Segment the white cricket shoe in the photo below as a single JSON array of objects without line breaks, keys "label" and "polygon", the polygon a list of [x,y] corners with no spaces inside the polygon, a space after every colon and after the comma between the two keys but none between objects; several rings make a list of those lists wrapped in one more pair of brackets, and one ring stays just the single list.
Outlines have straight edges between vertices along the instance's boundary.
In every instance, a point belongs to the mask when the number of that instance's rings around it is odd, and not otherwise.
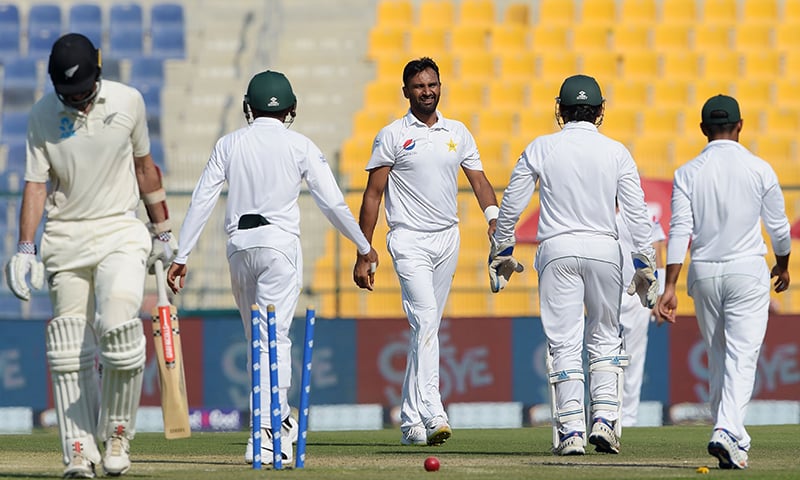
[{"label": "white cricket shoe", "polygon": [[427,436],[426,429],[421,425],[415,425],[402,432],[401,441],[401,445],[427,445]]},{"label": "white cricket shoe", "polygon": [[553,454],[561,456],[580,455],[585,455],[584,440],[584,432],[573,431],[560,437],[559,442],[559,446],[553,450]]},{"label": "white cricket shoe", "polygon": [[615,432],[613,423],[603,418],[597,417],[594,421],[591,432],[588,439],[589,443],[595,445],[596,452],[605,453],[618,454],[620,450],[620,442]]},{"label": "white cricket shoe", "polygon": [[746,451],[739,446],[738,442],[728,430],[720,428],[716,428],[713,432],[707,448],[709,454],[715,457],[719,460],[719,469],[744,469],[748,468],[748,456]]},{"label": "white cricket shoe", "polygon": [[[291,415],[284,420],[283,419],[281,431],[281,442],[282,462],[287,462],[291,463],[293,460],[293,453],[292,444],[296,443],[299,433],[299,424]],[[262,464],[272,464],[273,460],[272,437],[271,429],[262,428],[261,447]],[[245,457],[245,462],[249,464],[253,463],[253,443],[252,435],[250,435],[246,446]]]},{"label": "white cricket shoe", "polygon": [[88,459],[83,453],[82,444],[76,441],[73,445],[73,452],[69,463],[66,467],[63,474],[63,478],[95,478],[95,464]]},{"label": "white cricket shoe", "polygon": [[430,421],[426,427],[426,444],[433,446],[443,444],[452,434],[452,429],[443,416],[437,416]]},{"label": "white cricket shoe", "polygon": [[128,438],[124,436],[124,430],[120,430],[105,441],[105,451],[102,463],[105,474],[109,476],[119,476],[125,474],[130,470],[131,464],[129,454],[130,447]]}]

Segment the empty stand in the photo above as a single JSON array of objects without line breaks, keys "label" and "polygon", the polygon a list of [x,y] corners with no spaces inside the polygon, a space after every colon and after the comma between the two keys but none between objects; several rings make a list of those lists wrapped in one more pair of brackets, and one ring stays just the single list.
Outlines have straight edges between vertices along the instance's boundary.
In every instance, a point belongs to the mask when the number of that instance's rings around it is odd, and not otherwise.
[{"label": "empty stand", "polygon": [[168,29],[159,29],[151,32],[151,50],[150,55],[155,58],[165,59],[185,59],[187,55],[185,43],[185,37],[182,30]]},{"label": "empty stand", "polygon": [[[601,26],[612,26],[617,20],[617,0],[593,0],[591,1],[584,1],[580,2],[580,7],[578,17],[578,21],[584,24],[589,24]],[[564,4],[573,2],[561,2]]]},{"label": "empty stand", "polygon": [[620,24],[642,24],[649,25],[655,23],[658,19],[658,2],[642,0],[621,0],[618,10],[618,20]]},{"label": "empty stand", "polygon": [[425,0],[418,4],[415,26],[420,27],[447,27],[452,26],[455,22],[455,6],[453,1],[449,0]]},{"label": "empty stand", "polygon": [[567,26],[573,24],[576,20],[576,16],[575,3],[571,1],[557,0],[539,0],[536,17],[536,23],[539,25],[560,25]]},{"label": "empty stand", "polygon": [[376,22],[376,26],[381,27],[391,27],[395,26],[404,28],[409,26],[413,22],[414,8],[412,1],[408,0],[380,0],[377,5]]},{"label": "empty stand", "polygon": [[54,44],[61,34],[60,29],[54,29],[38,28],[31,31],[28,36],[28,45],[27,56],[33,58],[44,60],[48,58]]},{"label": "empty stand", "polygon": [[78,3],[70,6],[68,11],[67,28],[68,32],[78,32],[88,37],[96,47],[102,48],[103,44],[103,15],[101,7],[95,4],[84,4]]},{"label": "empty stand", "polygon": [[[165,82],[164,66],[164,62],[161,58],[147,57],[137,57],[130,60],[129,81],[134,84],[141,85],[147,84],[159,88],[163,87]],[[106,73],[104,64],[104,74]]]},{"label": "empty stand", "polygon": [[119,29],[117,30],[112,28],[109,32],[109,51],[112,56],[119,59],[132,59],[140,57],[144,55],[144,32],[140,29]]},{"label": "empty stand", "polygon": [[495,23],[495,6],[493,0],[460,0],[458,10],[458,23],[461,25],[472,25],[479,26],[483,28],[488,28]]},{"label": "empty stand", "polygon": [[115,3],[111,5],[109,12],[109,32],[120,31],[144,31],[143,16],[143,11],[141,5],[134,3]]},{"label": "empty stand", "polygon": [[522,26],[513,24],[494,25],[490,30],[489,37],[489,50],[498,55],[503,55],[511,53],[525,52],[528,51],[528,29]]},{"label": "empty stand", "polygon": [[57,32],[58,37],[62,30],[62,14],[61,7],[57,4],[40,3],[42,4],[32,4],[28,12],[28,36],[40,30],[48,30]]}]

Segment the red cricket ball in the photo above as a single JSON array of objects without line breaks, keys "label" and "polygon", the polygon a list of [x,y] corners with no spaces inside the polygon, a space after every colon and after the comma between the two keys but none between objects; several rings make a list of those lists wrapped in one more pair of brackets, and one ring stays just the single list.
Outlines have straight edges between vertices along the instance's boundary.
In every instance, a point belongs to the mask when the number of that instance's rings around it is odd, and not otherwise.
[{"label": "red cricket ball", "polygon": [[438,471],[440,467],[440,463],[438,459],[438,458],[432,456],[427,458],[424,462],[424,466],[425,470],[430,472],[434,471]]}]

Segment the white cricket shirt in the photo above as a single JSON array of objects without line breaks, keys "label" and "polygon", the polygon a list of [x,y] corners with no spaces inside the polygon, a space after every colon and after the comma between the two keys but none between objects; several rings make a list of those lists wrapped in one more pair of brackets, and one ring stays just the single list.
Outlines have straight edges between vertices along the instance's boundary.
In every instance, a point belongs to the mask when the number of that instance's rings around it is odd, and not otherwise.
[{"label": "white cricket shirt", "polygon": [[147,155],[150,149],[144,101],[140,92],[133,88],[114,81],[103,80],[93,108],[86,114],[63,104],[54,93],[45,94],[32,108],[28,128],[25,181],[41,183],[52,182],[45,206],[48,220],[88,220],[129,213],[136,209],[140,199],[133,158]]},{"label": "white cricket shirt", "polygon": [[768,252],[761,231],[761,219],[771,239],[773,250],[777,255],[787,255],[791,249],[790,227],[785,211],[784,198],[775,172],[768,163],[754,155],[738,142],[730,140],[716,140],[708,143],[698,156],[675,171],[671,204],[672,213],[667,254],[667,264],[682,264],[691,238],[691,257],[693,262],[723,262],[751,256],[763,256]]},{"label": "white cricket shirt", "polygon": [[[240,217],[245,214],[260,214],[271,224],[293,235],[300,236],[300,212],[298,204],[302,181],[305,180],[312,197],[324,215],[336,228],[357,245],[358,251],[363,254],[369,253],[371,248],[347,205],[324,155],[314,143],[302,134],[286,128],[282,122],[273,118],[259,117],[250,125],[227,134],[218,140],[194,190],[189,208],[179,235],[179,251],[175,261],[185,264],[211,214],[226,181],[229,186],[224,228],[229,238],[237,232]],[[240,249],[270,246],[269,229],[257,228],[249,230],[234,242],[228,243],[228,256]]]},{"label": "white cricket shirt", "polygon": [[619,198],[619,204],[630,231],[635,251],[654,259],[652,223],[647,210],[637,168],[630,153],[624,145],[600,133],[591,122],[569,122],[561,131],[535,138],[523,151],[514,169],[502,199],[495,237],[499,243],[513,242],[515,226],[523,210],[527,207],[538,180],[539,184],[540,206],[537,240],[541,242],[560,235],[571,234],[601,235],[618,238],[615,216],[616,210],[615,198]]},{"label": "white cricket shirt", "polygon": [[438,121],[430,127],[416,118],[409,110],[406,115],[381,129],[374,141],[371,157],[366,167],[367,171],[384,166],[391,166],[385,192],[385,208],[388,226],[392,228],[402,227],[417,231],[431,232],[444,230],[458,223],[457,209],[458,175],[461,166],[473,170],[483,170],[478,150],[474,138],[462,122],[445,118],[437,111]]}]

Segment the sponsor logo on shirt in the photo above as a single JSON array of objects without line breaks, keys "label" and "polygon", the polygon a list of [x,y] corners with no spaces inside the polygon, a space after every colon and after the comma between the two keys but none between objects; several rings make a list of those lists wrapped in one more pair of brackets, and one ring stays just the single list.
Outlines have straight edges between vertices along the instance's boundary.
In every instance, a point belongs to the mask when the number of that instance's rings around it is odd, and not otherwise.
[{"label": "sponsor logo on shirt", "polygon": [[416,144],[414,139],[407,139],[403,144],[403,149],[407,151],[411,151],[415,148]]},{"label": "sponsor logo on shirt", "polygon": [[64,139],[70,137],[75,136],[75,126],[74,121],[67,117],[62,117],[59,127],[60,132],[60,138]]}]

